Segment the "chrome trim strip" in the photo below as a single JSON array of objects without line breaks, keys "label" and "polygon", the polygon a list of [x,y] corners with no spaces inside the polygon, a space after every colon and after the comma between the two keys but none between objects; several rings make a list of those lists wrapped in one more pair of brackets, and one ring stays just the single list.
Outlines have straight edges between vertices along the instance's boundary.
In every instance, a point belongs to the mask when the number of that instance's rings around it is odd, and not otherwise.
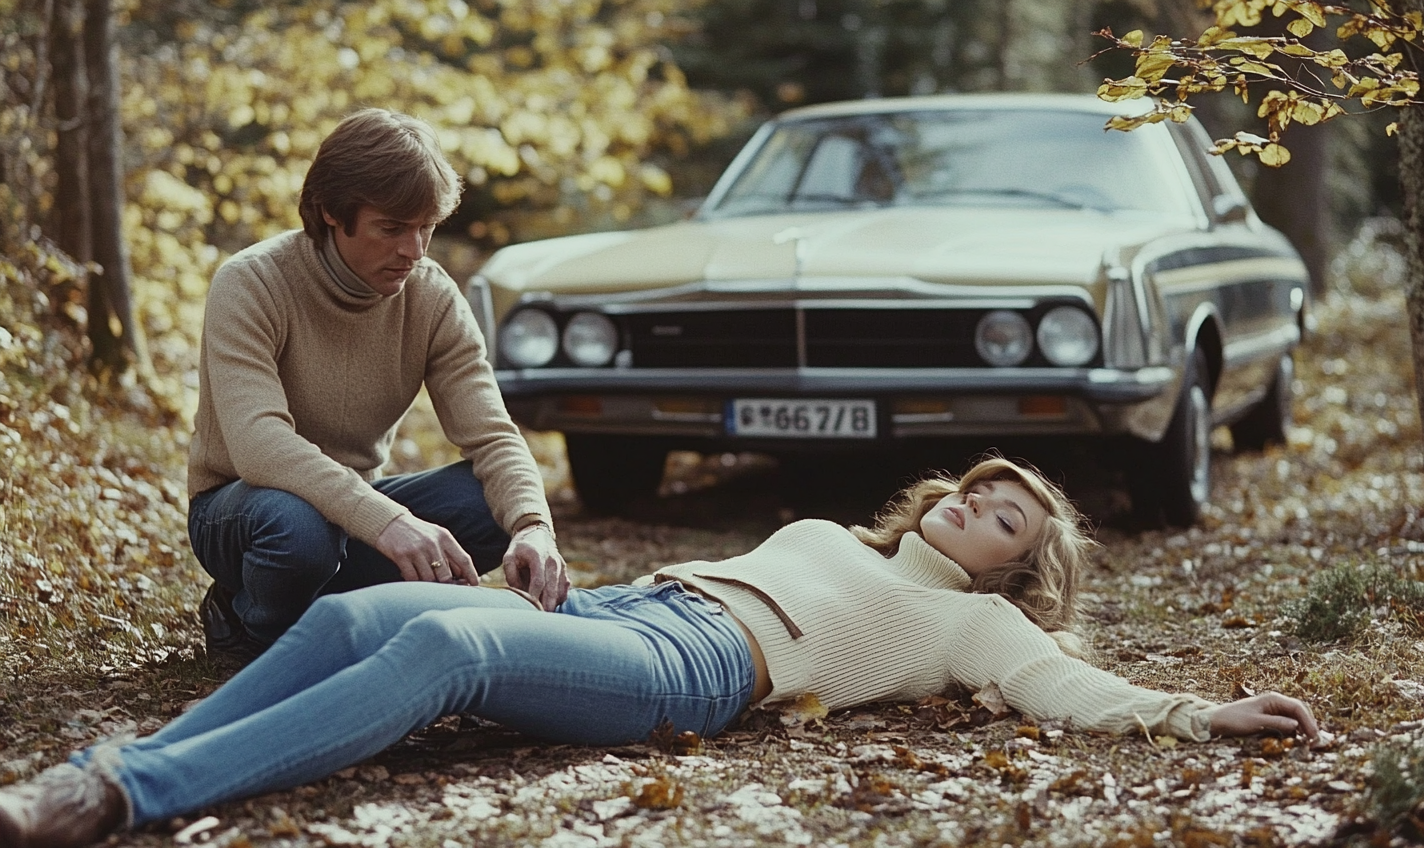
[{"label": "chrome trim strip", "polygon": [[[1029,308],[1043,299],[1076,300],[1093,309],[1092,298],[1082,286],[1054,285],[1024,286],[991,286],[938,283],[907,277],[878,278],[794,278],[739,281],[702,280],[670,287],[661,287],[632,292],[553,295],[547,292],[525,292],[515,308],[528,304],[549,305],[561,310],[600,309],[611,314],[667,310],[722,310],[760,306],[793,306],[808,304],[826,308]],[[744,295],[736,300],[725,299],[725,295]],[[700,299],[715,294],[716,300]]]},{"label": "chrome trim strip", "polygon": [[1063,393],[1108,403],[1128,403],[1151,399],[1173,385],[1173,371],[1167,366],[1157,366],[1132,370],[1102,368],[934,369],[902,369],[810,368],[782,369],[670,369],[556,368],[495,371],[503,394],[513,398],[560,394],[637,394],[649,392],[701,392],[744,396],[775,393],[793,396],[883,393]]},{"label": "chrome trim strip", "polygon": [[1299,327],[1292,322],[1270,331],[1231,341],[1224,345],[1223,355],[1227,363],[1232,365],[1260,359],[1270,355],[1282,353],[1295,347],[1301,341]]}]

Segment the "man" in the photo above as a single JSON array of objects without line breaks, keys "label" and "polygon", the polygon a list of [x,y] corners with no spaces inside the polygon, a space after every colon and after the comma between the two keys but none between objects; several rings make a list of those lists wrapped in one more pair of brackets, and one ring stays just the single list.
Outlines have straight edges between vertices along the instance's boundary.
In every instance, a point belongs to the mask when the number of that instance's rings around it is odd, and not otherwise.
[{"label": "man", "polygon": [[[199,608],[210,657],[243,664],[264,651],[320,595],[400,580],[478,583],[479,575],[502,562],[507,582],[549,610],[563,600],[569,586],[537,465],[503,404],[476,320],[454,280],[425,253],[434,227],[454,210],[462,187],[428,124],[388,110],[368,109],[346,118],[322,144],[304,182],[299,206],[304,228],[267,239],[236,254],[218,269],[208,295],[200,364],[199,402],[189,457],[189,534],[196,557],[215,581]],[[424,384],[447,437],[460,449],[464,462],[416,474],[381,478],[396,428]]]}]

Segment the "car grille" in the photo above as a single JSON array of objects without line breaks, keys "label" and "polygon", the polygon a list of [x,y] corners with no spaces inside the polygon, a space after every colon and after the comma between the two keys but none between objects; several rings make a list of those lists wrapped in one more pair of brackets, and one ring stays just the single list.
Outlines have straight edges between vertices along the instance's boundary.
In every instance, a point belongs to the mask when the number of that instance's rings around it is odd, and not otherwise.
[{"label": "car grille", "polygon": [[648,314],[636,313],[624,316],[635,368],[725,367],[883,367],[978,367],[983,365],[974,348],[974,331],[983,311],[958,309],[804,309],[799,316],[794,308],[715,311],[695,311]]}]

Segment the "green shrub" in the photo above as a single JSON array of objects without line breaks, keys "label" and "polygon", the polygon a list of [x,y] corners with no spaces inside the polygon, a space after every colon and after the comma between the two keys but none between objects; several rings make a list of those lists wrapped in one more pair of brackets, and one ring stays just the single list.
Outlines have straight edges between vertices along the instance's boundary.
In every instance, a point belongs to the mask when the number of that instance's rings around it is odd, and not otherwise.
[{"label": "green shrub", "polygon": [[1372,756],[1372,770],[1365,799],[1367,812],[1381,828],[1415,840],[1420,836],[1420,821],[1416,810],[1424,801],[1424,747],[1416,741],[1412,743],[1381,745],[1375,749]]},{"label": "green shrub", "polygon": [[1312,579],[1304,599],[1285,605],[1284,614],[1294,621],[1293,634],[1314,642],[1329,642],[1355,637],[1375,617],[1396,619],[1413,632],[1424,632],[1424,583],[1406,578],[1382,565],[1342,565],[1323,572]]}]

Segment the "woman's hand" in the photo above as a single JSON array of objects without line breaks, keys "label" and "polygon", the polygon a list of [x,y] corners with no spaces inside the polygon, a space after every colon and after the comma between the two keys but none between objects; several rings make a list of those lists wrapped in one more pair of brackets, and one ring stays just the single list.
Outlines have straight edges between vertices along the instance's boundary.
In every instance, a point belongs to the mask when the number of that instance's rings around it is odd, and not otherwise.
[{"label": "woman's hand", "polygon": [[1235,701],[1221,706],[1211,715],[1210,728],[1212,734],[1218,736],[1242,736],[1269,733],[1290,737],[1301,733],[1313,744],[1320,740],[1320,730],[1309,707],[1302,701],[1273,692],[1269,692]]}]

